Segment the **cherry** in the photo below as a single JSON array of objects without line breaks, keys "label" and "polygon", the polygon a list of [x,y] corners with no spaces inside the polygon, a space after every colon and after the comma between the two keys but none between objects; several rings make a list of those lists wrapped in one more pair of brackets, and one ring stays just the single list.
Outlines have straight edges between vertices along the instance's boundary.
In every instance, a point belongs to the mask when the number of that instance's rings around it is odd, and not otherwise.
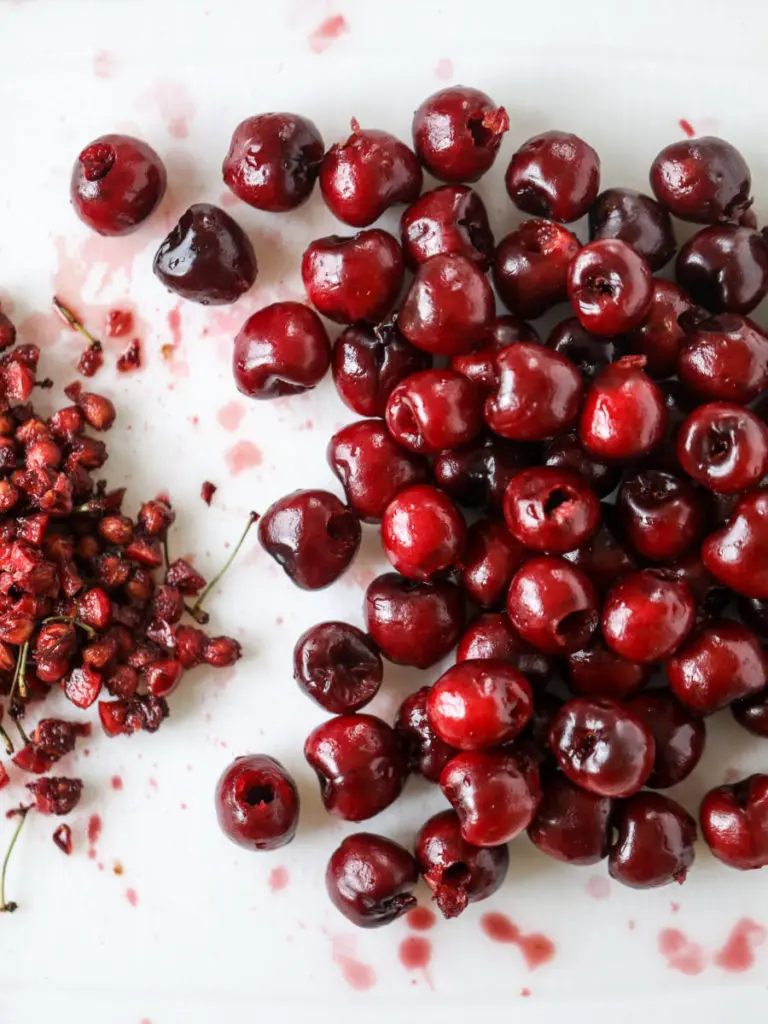
[{"label": "cherry", "polygon": [[334,344],[332,369],[334,384],[343,402],[361,416],[383,417],[389,395],[401,381],[411,374],[431,367],[431,358],[407,342],[394,324],[381,324],[372,326],[358,322],[346,328],[339,336]]},{"label": "cherry", "polygon": [[590,489],[600,497],[605,497],[615,490],[621,478],[621,470],[617,465],[593,459],[582,448],[574,431],[548,441],[543,454],[543,465],[579,475]]},{"label": "cherry", "polygon": [[487,899],[500,888],[506,876],[509,862],[509,853],[506,845],[479,847],[470,843],[463,837],[459,817],[452,809],[433,815],[421,828],[416,838],[415,847],[417,862],[427,884],[433,892],[433,897],[444,917],[453,918],[462,913],[468,904]]},{"label": "cherry", "polygon": [[324,153],[324,142],[316,126],[310,119],[291,113],[265,113],[246,118],[234,129],[229,150],[222,164],[223,180],[235,195],[250,206],[270,212],[285,212],[296,208],[305,202],[311,195]]},{"label": "cherry", "polygon": [[374,928],[389,924],[415,907],[417,902],[412,892],[418,880],[418,867],[412,855],[400,845],[384,837],[369,833],[356,833],[345,838],[331,856],[326,869],[326,889],[333,904],[349,921],[362,928]]},{"label": "cherry", "polygon": [[458,565],[461,575],[461,584],[469,599],[480,607],[491,608],[503,606],[513,574],[526,559],[527,554],[522,544],[513,537],[501,519],[479,519],[469,527],[465,548]]},{"label": "cherry", "polygon": [[117,134],[107,134],[96,139],[81,151],[73,167],[70,185],[70,198],[77,216],[94,231],[104,236],[119,236],[131,233],[154,212],[165,194],[167,181],[166,170],[160,157],[148,144],[132,136]]},{"label": "cherry", "polygon": [[366,592],[365,607],[368,632],[384,656],[392,662],[424,669],[432,666],[447,654],[457,642],[464,624],[464,606],[461,591],[448,581],[421,582],[408,580],[394,573],[389,573],[378,577],[370,584]]},{"label": "cherry", "polygon": [[394,441],[381,420],[371,419],[358,421],[343,428],[333,435],[329,442],[327,455],[330,466],[343,485],[347,504],[365,522],[379,522],[387,507],[399,492],[414,485],[425,483],[429,477],[429,466],[425,458],[403,448]]},{"label": "cherry", "polygon": [[661,279],[654,279],[650,307],[643,321],[637,326],[622,336],[619,343],[624,352],[644,356],[646,360],[645,370],[650,376],[659,379],[675,374],[680,353],[688,338],[679,322],[681,316],[694,308],[689,297],[677,284]]},{"label": "cherry", "polygon": [[673,654],[685,639],[694,624],[695,603],[692,591],[684,581],[676,579],[673,574],[661,569],[647,569],[627,575],[616,583],[606,597],[602,614],[602,629],[605,640],[616,653],[629,660],[645,663],[662,660]]},{"label": "cherry", "polygon": [[697,622],[720,615],[729,600],[728,592],[705,567],[699,552],[693,549],[665,568],[675,578],[683,581],[689,586],[697,605]]},{"label": "cherry", "polygon": [[713,855],[730,867],[740,870],[756,869],[768,865],[768,775],[755,774],[739,782],[715,788],[709,791],[701,802],[700,821],[703,835]]},{"label": "cherry", "polygon": [[267,399],[300,393],[314,388],[325,375],[329,367],[331,354],[328,336],[318,315],[306,305],[294,302],[278,302],[261,309],[248,318],[236,337],[233,352],[233,373],[238,390],[252,398]]},{"label": "cherry", "polygon": [[419,265],[398,314],[398,327],[409,342],[418,348],[433,355],[454,356],[471,351],[494,316],[495,304],[492,289],[483,272],[473,262],[461,255],[440,254]]},{"label": "cherry", "polygon": [[517,540],[531,550],[552,554],[561,554],[579,547],[596,531],[600,515],[600,502],[580,475],[562,469],[543,467],[535,467],[522,471],[513,478],[506,491],[504,502],[504,515],[510,531]]},{"label": "cherry", "polygon": [[735,721],[745,729],[754,735],[768,738],[768,689],[751,697],[732,703],[730,709]]},{"label": "cherry", "polygon": [[302,280],[310,300],[320,313],[336,323],[347,324],[360,320],[375,324],[384,319],[396,301],[402,283],[404,271],[402,251],[396,239],[385,231],[378,229],[368,229],[350,237],[331,235],[313,241],[304,252],[301,265]]},{"label": "cherry", "polygon": [[727,220],[739,221],[751,205],[751,179],[749,169],[741,154],[732,145],[716,137],[706,136],[673,143],[664,148],[654,160],[650,172],[651,185],[659,202],[680,219],[697,223],[712,224]]},{"label": "cherry", "polygon": [[451,368],[467,376],[472,382],[485,389],[491,391],[495,389],[498,383],[498,376],[496,358],[503,349],[521,341],[539,343],[540,339],[535,329],[528,323],[517,316],[503,315],[494,319],[483,333],[478,343],[471,352],[453,357],[450,363]]},{"label": "cherry", "polygon": [[743,497],[738,503],[732,516],[726,525],[706,538],[701,549],[702,559],[706,568],[718,581],[744,597],[768,599],[768,490],[757,490]]},{"label": "cherry", "polygon": [[439,571],[455,565],[463,552],[466,541],[466,527],[463,517],[449,497],[436,488],[425,484],[418,484],[400,491],[388,505],[382,518],[381,535],[385,554],[395,569],[407,578],[419,580],[427,579]]},{"label": "cherry", "polygon": [[479,615],[470,623],[459,642],[457,653],[457,663],[479,659],[500,660],[506,662],[523,675],[537,692],[537,707],[541,693],[554,675],[554,659],[536,648],[521,638],[512,625],[507,614],[503,612],[486,612]]},{"label": "cherry", "polygon": [[[736,604],[739,615],[745,624],[763,639],[768,639],[768,600],[763,599],[738,597]],[[716,581],[712,580],[714,586]]]},{"label": "cherry", "polygon": [[573,425],[578,415],[582,394],[581,376],[575,366],[563,356],[537,344],[522,342],[510,346],[498,354],[496,361],[499,380],[497,389],[485,400],[484,413],[487,424],[497,435],[519,441],[540,441],[560,434]]},{"label": "cherry", "polygon": [[653,769],[645,785],[653,789],[665,789],[676,785],[688,777],[698,764],[703,754],[706,738],[706,726],[704,720],[678,701],[670,691],[657,690],[632,697],[626,706],[643,721],[653,736],[655,743],[655,755]]},{"label": "cherry", "polygon": [[644,357],[626,356],[616,361],[596,378],[587,391],[580,417],[578,430],[581,443],[589,454],[599,459],[614,460],[626,460],[647,454],[661,441],[664,435],[667,419],[663,393],[643,370]]},{"label": "cherry", "polygon": [[627,331],[640,324],[650,309],[653,286],[650,268],[644,257],[622,240],[609,238],[592,242],[581,249],[571,262],[568,270],[567,293],[579,320],[584,327],[593,334],[610,337]]},{"label": "cherry", "polygon": [[289,843],[295,835],[299,813],[299,795],[292,777],[277,760],[262,753],[237,757],[225,770],[217,782],[215,797],[217,816],[220,828],[228,838],[239,845],[256,850],[275,850]]},{"label": "cherry", "polygon": [[351,122],[351,133],[345,142],[333,144],[323,158],[320,166],[319,179],[322,195],[331,212],[341,221],[355,227],[364,227],[374,222],[391,206],[398,203],[409,203],[418,198],[424,175],[413,151],[393,135],[383,131],[362,128],[354,117]]},{"label": "cherry", "polygon": [[674,882],[683,883],[694,859],[694,846],[697,836],[696,822],[679,803],[657,793],[636,793],[618,807],[613,823],[618,833],[609,855],[609,874],[624,885],[639,889],[657,887]]},{"label": "cherry", "polygon": [[385,413],[388,429],[396,441],[411,451],[423,454],[432,454],[471,441],[480,431],[482,424],[482,392],[463,375],[453,370],[425,370],[409,375],[394,388],[388,400]]},{"label": "cherry", "polygon": [[716,313],[729,312],[745,314],[751,312],[768,292],[768,244],[761,233],[750,228],[726,224],[719,224],[704,228],[685,244],[678,255],[675,267],[675,276],[680,285],[687,291],[694,302]]},{"label": "cherry", "polygon": [[702,405],[689,415],[678,432],[676,442],[677,456],[682,469],[698,483],[717,493],[734,494],[754,488],[768,472],[768,428],[754,413],[739,405],[725,402],[714,402]]},{"label": "cherry", "polygon": [[589,211],[589,231],[591,241],[611,238],[618,239],[629,244],[646,259],[652,271],[658,271],[669,262],[676,249],[676,241],[671,219],[666,209],[647,195],[628,188],[612,188],[599,194]]},{"label": "cherry", "polygon": [[537,219],[524,221],[500,241],[495,253],[493,265],[493,279],[500,297],[509,310],[520,317],[535,319],[557,304],[567,299],[566,284],[569,264],[581,247],[577,238],[565,228],[550,221]]},{"label": "cherry", "polygon": [[154,258],[153,272],[168,289],[186,299],[206,305],[231,304],[251,288],[256,279],[258,270],[256,257],[250,240],[238,223],[223,210],[213,204],[197,203],[188,208],[160,246]]},{"label": "cherry", "polygon": [[610,340],[596,337],[588,332],[575,317],[569,317],[555,326],[547,338],[547,346],[567,358],[577,367],[585,381],[588,382],[609,365],[614,360],[614,347]]},{"label": "cherry", "polygon": [[420,161],[434,177],[447,182],[477,181],[494,163],[504,132],[508,131],[509,121],[504,107],[496,107],[490,97],[479,90],[463,86],[452,86],[436,92],[426,99],[414,113],[412,130],[415,150]]},{"label": "cherry", "polygon": [[468,842],[480,847],[494,847],[510,841],[526,829],[533,818],[541,795],[538,771],[533,763],[503,752],[467,751],[457,755],[445,766],[440,781],[441,789],[458,815],[462,837]]},{"label": "cherry", "polygon": [[674,475],[656,470],[645,470],[627,478],[619,491],[617,502],[618,515],[624,535],[638,554],[650,561],[665,562],[679,557],[700,538],[704,527],[704,514],[699,496],[692,486]]},{"label": "cherry", "polygon": [[313,626],[302,634],[294,648],[294,678],[302,691],[332,715],[357,711],[369,703],[377,693],[382,682],[383,670],[381,657],[368,636],[357,628],[346,623],[332,621]]},{"label": "cherry", "polygon": [[506,189],[515,206],[527,213],[569,223],[578,220],[588,211],[599,191],[600,161],[596,151],[576,135],[559,131],[549,131],[528,139],[514,154],[505,175]]},{"label": "cherry", "polygon": [[446,185],[423,194],[408,207],[401,217],[401,238],[406,262],[412,269],[437,255],[458,255],[469,259],[482,270],[486,270],[490,264],[494,248],[494,240],[485,205],[477,192],[465,185]]},{"label": "cherry", "polygon": [[610,832],[610,821],[614,805],[611,798],[587,791],[576,785],[559,772],[544,781],[542,799],[535,816],[528,828],[528,835],[537,848],[557,860],[577,865],[589,865],[598,863],[608,855]]},{"label": "cherry", "polygon": [[460,750],[483,750],[513,739],[519,734],[531,718],[533,706],[533,694],[524,676],[502,660],[477,659],[462,661],[448,669],[432,687],[426,704],[429,723],[435,733],[443,742]]},{"label": "cherry", "polygon": [[468,508],[495,509],[501,508],[506,488],[515,474],[530,463],[531,453],[521,445],[488,432],[470,441],[440,453],[435,460],[433,468],[435,481],[439,487],[460,504]]},{"label": "cherry", "polygon": [[720,400],[743,404],[751,401],[768,386],[768,338],[752,320],[736,314],[728,313],[718,315],[697,324],[680,353],[677,369],[681,383],[694,395],[703,400]]},{"label": "cherry", "polygon": [[329,813],[347,821],[359,821],[373,817],[391,804],[401,792],[407,775],[406,760],[400,739],[390,726],[377,717],[366,714],[343,714],[322,723],[309,734],[304,745],[305,758],[318,777],[323,804]]},{"label": "cherry", "polygon": [[618,701],[607,698],[576,698],[563,706],[554,719],[550,731],[550,744],[562,770],[574,783],[591,792],[608,797],[627,797],[639,791],[649,777],[654,763],[655,743],[652,735],[639,717]]},{"label": "cherry", "polygon": [[597,627],[599,619],[597,594],[586,574],[562,559],[546,556],[533,557],[521,567],[513,578],[507,598],[507,610],[511,623],[524,639],[546,653],[562,655],[585,646]]},{"label": "cherry", "polygon": [[395,729],[405,746],[409,769],[420,774],[427,780],[437,783],[444,767],[458,751],[440,739],[430,725],[427,713],[427,704],[431,687],[424,686],[404,699],[398,711],[395,723]]},{"label": "cherry", "polygon": [[622,701],[641,690],[650,679],[650,669],[644,665],[621,657],[608,647],[601,639],[591,641],[590,646],[568,654],[568,681],[570,689],[578,695],[588,697],[608,697]]},{"label": "cherry", "polygon": [[346,570],[359,548],[361,537],[360,521],[334,494],[320,490],[298,490],[274,502],[260,519],[258,527],[259,540],[264,548],[278,563],[297,586],[310,590],[321,589],[331,584]]}]

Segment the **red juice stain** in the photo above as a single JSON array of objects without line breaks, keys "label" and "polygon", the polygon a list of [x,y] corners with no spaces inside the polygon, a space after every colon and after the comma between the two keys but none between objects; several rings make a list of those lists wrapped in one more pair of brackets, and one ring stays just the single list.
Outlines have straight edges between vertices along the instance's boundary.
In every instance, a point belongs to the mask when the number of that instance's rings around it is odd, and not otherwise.
[{"label": "red juice stain", "polygon": [[156,779],[154,777],[150,777],[148,781],[149,781],[150,788],[151,787],[156,790],[158,788],[158,784]]},{"label": "red juice stain", "polygon": [[678,123],[681,129],[687,137],[691,138],[696,136],[696,132],[690,122],[686,119],[680,119]]},{"label": "red juice stain", "polygon": [[628,924],[629,930],[634,931],[636,927],[636,923],[634,919],[629,919]]},{"label": "red juice stain", "polygon": [[138,896],[134,888],[128,888],[125,893],[125,896],[128,902],[132,907],[136,907],[138,902]]},{"label": "red juice stain", "polygon": [[519,929],[506,915],[496,912],[491,912],[482,916],[480,921],[481,927],[488,937],[497,942],[517,945],[522,953],[528,967],[533,970],[552,960],[556,951],[554,943],[545,935],[538,933],[522,934]]},{"label": "red juice stain", "polygon": [[406,919],[407,924],[412,930],[419,931],[428,931],[436,924],[436,914],[428,907],[417,906],[407,914]]},{"label": "red juice stain", "polygon": [[271,892],[277,892],[283,890],[289,885],[289,874],[286,868],[281,865],[272,869],[268,877],[268,882]]},{"label": "red juice stain", "polygon": [[441,58],[437,63],[435,70],[436,77],[442,81],[449,81],[453,76],[453,65],[452,61],[446,58]]},{"label": "red juice stain", "polygon": [[232,476],[237,476],[244,471],[259,466],[262,462],[262,453],[251,441],[240,440],[225,453],[225,461]]},{"label": "red juice stain", "polygon": [[316,54],[322,53],[331,43],[345,32],[349,32],[349,26],[343,15],[337,14],[328,17],[317,26],[308,36],[309,48]]},{"label": "red juice stain", "polygon": [[95,846],[101,836],[102,828],[102,820],[98,814],[94,814],[89,817],[87,828],[87,836],[88,842],[91,846]]},{"label": "red juice stain", "polygon": [[357,991],[367,991],[375,985],[377,980],[375,972],[372,967],[360,961],[351,953],[352,947],[347,939],[343,937],[333,938],[332,955],[333,962],[340,968],[342,976],[349,986]]},{"label": "red juice stain", "polygon": [[483,915],[480,920],[481,928],[491,940],[499,943],[516,944],[521,936],[519,930],[506,915],[497,912],[490,912]]},{"label": "red juice stain", "polygon": [[243,405],[236,401],[231,401],[220,409],[217,414],[217,419],[220,425],[226,430],[230,432],[236,431],[240,425],[245,414],[245,409]]},{"label": "red juice stain", "polygon": [[530,997],[532,994],[531,990],[528,988],[522,988],[519,994],[523,997]]},{"label": "red juice stain", "polygon": [[228,189],[220,193],[219,201],[219,205],[223,207],[231,207],[237,205],[240,201],[238,197]]},{"label": "red juice stain", "polygon": [[723,970],[734,973],[739,973],[747,971],[753,967],[755,962],[754,948],[764,943],[767,935],[766,928],[748,918],[742,918],[734,926],[724,946],[715,953],[715,964]]},{"label": "red juice stain", "polygon": [[702,946],[689,940],[684,933],[676,929],[663,929],[658,935],[658,947],[660,954],[667,959],[669,969],[676,970],[686,975],[692,976],[700,974],[705,968],[706,960]]},{"label": "red juice stain", "polygon": [[94,55],[93,66],[93,71],[96,78],[108,79],[114,76],[116,62],[114,57],[108,50],[100,50]]},{"label": "red juice stain", "polygon": [[602,876],[596,875],[589,878],[586,885],[586,889],[589,895],[598,900],[610,898],[611,888],[609,880]]},{"label": "red juice stain", "polygon": [[181,313],[178,305],[168,312],[167,320],[173,348],[178,348],[181,344]]},{"label": "red juice stain", "polygon": [[426,969],[431,961],[432,949],[431,943],[427,939],[412,935],[401,942],[398,953],[400,961],[406,969],[411,970]]},{"label": "red juice stain", "polygon": [[671,911],[674,915],[680,911],[680,904],[676,902],[672,901],[670,904]]},{"label": "red juice stain", "polygon": [[118,775],[114,775],[111,779],[111,785],[112,789],[117,791],[123,789],[123,783],[122,778]]}]

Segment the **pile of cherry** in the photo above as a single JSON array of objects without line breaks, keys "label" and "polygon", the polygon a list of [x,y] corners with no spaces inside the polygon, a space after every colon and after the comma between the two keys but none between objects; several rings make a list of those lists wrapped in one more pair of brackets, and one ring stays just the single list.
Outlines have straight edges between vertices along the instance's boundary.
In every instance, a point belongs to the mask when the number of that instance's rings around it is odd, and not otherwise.
[{"label": "pile of cherry", "polygon": [[[690,139],[665,147],[650,167],[651,196],[616,187],[600,192],[600,158],[572,133],[548,132],[526,141],[512,157],[504,179],[511,201],[529,218],[496,243],[484,204],[470,185],[491,168],[508,125],[507,113],[478,90],[455,86],[434,94],[414,113],[413,150],[392,135],[353,124],[349,139],[326,150],[314,123],[293,114],[264,114],[238,125],[223,167],[224,181],[241,200],[263,211],[287,211],[307,200],[317,179],[329,210],[360,233],[315,239],[303,254],[301,272],[311,305],[280,301],[251,315],[234,342],[233,370],[238,389],[257,400],[307,391],[331,369],[338,394],[362,418],[331,437],[327,456],[345,491],[346,504],[325,490],[299,490],[274,503],[259,520],[259,541],[299,587],[319,590],[347,569],[361,542],[361,522],[380,524],[383,548],[395,571],[375,578],[365,596],[366,633],[344,622],[325,622],[305,632],[295,647],[295,678],[303,691],[333,716],[312,731],[304,746],[328,812],[348,821],[368,820],[395,801],[411,771],[439,784],[451,807],[423,825],[412,853],[386,838],[363,832],[346,838],[330,859],[326,879],[333,903],[362,927],[388,923],[416,904],[412,890],[422,874],[448,918],[496,891],[508,870],[507,843],[525,830],[538,849],[562,861],[589,865],[607,857],[611,877],[638,889],[684,880],[694,858],[697,822],[680,804],[662,793],[692,773],[706,744],[706,717],[726,707],[747,731],[768,738],[768,404],[768,336],[747,316],[768,292],[768,240],[755,228],[749,168],[736,148],[716,137]],[[196,302],[232,302],[254,283],[258,266],[247,235],[223,209],[191,206],[157,252],[154,271],[170,289]],[[218,821],[229,838],[252,849],[275,849],[294,838],[299,810],[296,786],[278,761],[257,754],[236,759],[217,784]],[[703,836],[717,859],[739,870],[768,866],[768,773],[709,791],[699,808]],[[74,171],[73,194],[81,216],[98,229],[90,202],[143,167],[142,186],[152,177],[130,151],[145,144],[109,135],[84,151]],[[382,684],[382,660],[428,670],[458,645],[456,665],[402,702],[394,727],[362,711]],[[672,216],[704,226],[676,254],[675,283],[654,276],[677,252]],[[566,301],[572,308],[543,343],[530,321]],[[404,204],[400,239],[369,225],[394,204]],[[588,214],[590,242],[584,245],[565,226]],[[318,313],[345,328],[332,345]],[[445,184],[422,193],[424,168]],[[508,314],[497,317],[488,271]],[[150,212],[161,193],[157,170]]]}]

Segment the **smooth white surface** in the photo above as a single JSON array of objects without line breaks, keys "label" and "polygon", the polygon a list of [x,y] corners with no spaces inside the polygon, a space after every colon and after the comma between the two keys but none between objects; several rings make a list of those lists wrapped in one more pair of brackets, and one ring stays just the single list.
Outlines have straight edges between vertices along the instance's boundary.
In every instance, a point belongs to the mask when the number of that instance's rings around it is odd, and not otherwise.
[{"label": "smooth white surface", "polygon": [[[262,270],[255,290],[235,307],[215,312],[181,303],[181,349],[166,363],[159,349],[171,341],[166,314],[179,305],[151,276],[151,257],[158,242],[189,202],[221,200],[220,166],[233,126],[245,115],[271,109],[295,110],[315,118],[328,144],[345,136],[350,115],[408,138],[411,110],[444,82],[436,72],[452,62],[450,78],[484,88],[510,111],[511,128],[497,165],[481,184],[498,238],[518,220],[500,181],[513,148],[534,132],[558,126],[584,135],[602,154],[604,183],[645,188],[647,168],[659,147],[680,136],[678,118],[687,118],[700,133],[722,133],[742,149],[752,167],[758,212],[768,211],[767,92],[763,59],[768,17],[763,5],[707,3],[492,3],[243,2],[131,0],[0,0],[0,303],[12,300],[24,337],[46,341],[42,370],[63,383],[69,380],[80,343],[64,329],[51,331],[48,302],[55,289],[99,331],[104,310],[130,299],[142,317],[147,369],[122,380],[106,369],[95,383],[118,401],[119,421],[110,436],[110,481],[130,484],[130,504],[166,488],[179,512],[172,550],[195,553],[199,568],[211,574],[248,513],[296,486],[338,487],[323,458],[327,437],[350,418],[327,381],[311,395],[271,404],[238,400],[227,363],[232,338],[250,309],[301,290],[296,271],[302,244],[339,228],[318,197],[292,216],[267,216],[243,205],[227,207],[252,234]],[[611,885],[608,899],[592,899],[585,884],[606,870],[561,868],[520,840],[513,844],[510,877],[498,897],[427,933],[435,949],[428,979],[398,963],[398,945],[409,933],[404,921],[375,933],[357,932],[327,904],[322,883],[325,860],[342,835],[353,830],[326,817],[301,752],[304,735],[323,717],[291,680],[290,651],[301,630],[328,616],[360,623],[362,589],[383,563],[375,531],[367,529],[360,557],[348,575],[324,594],[302,594],[270,562],[253,542],[212,604],[213,628],[237,634],[249,653],[231,674],[196,672],[172,698],[173,716],[158,735],[111,740],[95,734],[89,752],[62,763],[62,771],[83,775],[87,792],[72,821],[77,853],[66,861],[49,840],[56,823],[31,819],[16,850],[8,885],[21,910],[0,920],[0,1023],[107,1021],[122,1024],[260,1020],[265,1012],[321,1022],[351,1018],[459,1021],[483,1012],[537,1021],[593,1019],[596,1012],[623,1020],[765,1020],[768,941],[756,950],[756,966],[744,976],[726,974],[711,962],[739,917],[768,925],[768,874],[739,875],[716,865],[703,848],[686,887],[637,893]],[[87,140],[109,130],[131,130],[155,146],[168,164],[170,189],[161,211],[131,239],[99,241],[73,216],[66,193],[72,160]],[[230,757],[256,748],[275,754],[295,772],[305,804],[297,841],[273,855],[251,856],[226,842],[215,827],[211,790]],[[678,794],[690,809],[727,771],[768,769],[768,747],[726,721],[714,728],[704,763]],[[479,928],[480,915],[488,909],[504,911],[526,932],[545,932],[557,945],[555,960],[531,973],[516,947],[491,944]],[[412,781],[398,804],[365,826],[407,843],[426,816],[442,806],[439,792]],[[676,927],[705,949],[708,966],[697,978],[671,971],[657,948],[659,930]],[[438,675],[392,668],[372,710],[390,717],[403,694]],[[378,983],[367,992],[354,992],[343,980],[338,954],[354,956],[374,970]],[[343,12],[350,28],[318,55],[306,38],[329,14]],[[224,455],[240,440],[259,447],[262,464],[232,476]],[[86,822],[93,812],[104,819],[95,859],[87,857]],[[221,426],[217,413],[234,400],[243,413],[235,433]],[[291,883],[280,893],[270,892],[269,873],[285,866]],[[211,510],[198,497],[204,478],[219,485]],[[19,797],[19,784],[2,793],[2,811]],[[109,787],[113,773],[124,779],[122,791]],[[1,847],[9,828],[0,821]]]}]

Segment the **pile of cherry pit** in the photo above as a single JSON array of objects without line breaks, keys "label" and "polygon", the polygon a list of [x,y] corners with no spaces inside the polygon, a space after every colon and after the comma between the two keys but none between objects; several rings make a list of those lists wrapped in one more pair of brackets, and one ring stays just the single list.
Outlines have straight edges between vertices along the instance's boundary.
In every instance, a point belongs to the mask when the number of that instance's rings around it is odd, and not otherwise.
[{"label": "pile of cherry pit", "polygon": [[[656,156],[649,177],[655,198],[625,188],[600,189],[600,158],[580,137],[554,130],[528,140],[514,153],[504,178],[511,201],[530,218],[495,243],[483,201],[471,187],[495,160],[509,118],[482,91],[454,86],[427,98],[413,116],[413,149],[386,132],[360,128],[328,150],[312,121],[286,113],[250,117],[235,128],[223,178],[238,198],[263,211],[288,211],[307,200],[317,179],[329,210],[360,233],[315,239],[303,254],[301,271],[311,305],[281,301],[251,315],[234,341],[233,370],[238,389],[257,400],[298,393],[316,386],[330,368],[341,399],[362,417],[330,438],[328,461],[344,487],[346,504],[325,490],[299,490],[274,503],[259,520],[259,541],[299,587],[315,590],[332,584],[355,558],[364,522],[380,524],[384,550],[394,569],[371,582],[365,597],[367,633],[340,621],[309,629],[295,644],[295,678],[302,690],[332,716],[310,733],[304,748],[328,812],[350,822],[370,819],[396,800],[411,772],[439,784],[451,806],[421,827],[413,854],[385,837],[362,832],[345,838],[327,865],[327,889],[338,910],[360,926],[385,925],[416,904],[412,890],[422,874],[447,918],[498,890],[508,868],[507,843],[525,830],[539,850],[562,861],[589,865],[607,857],[611,877],[637,889],[684,881],[694,857],[697,822],[679,803],[660,792],[686,779],[703,755],[708,716],[726,707],[746,731],[768,737],[768,399],[768,336],[747,316],[768,292],[768,240],[755,228],[748,166],[733,145],[712,136],[673,143]],[[250,241],[232,218],[215,206],[195,205],[157,251],[154,271],[172,291],[204,303],[231,302],[251,286],[258,270]],[[264,851],[292,840],[300,808],[295,783],[277,760],[255,754],[236,759],[219,780],[216,797],[220,826],[235,843]],[[99,230],[123,230],[116,208],[131,222],[136,196],[149,194],[142,217],[158,203],[165,177],[158,156],[138,141],[109,135],[84,151],[75,169],[73,193],[81,215]],[[768,773],[711,790],[699,808],[703,836],[717,859],[738,870],[768,866]],[[382,684],[382,660],[428,670],[459,644],[455,666],[402,702],[394,727],[362,711]],[[668,264],[677,249],[671,215],[704,226],[676,254],[675,283],[652,276]],[[565,301],[572,307],[543,343],[529,321]],[[370,224],[394,204],[404,204],[400,240]],[[584,245],[565,226],[588,214],[590,242]],[[333,347],[319,314],[345,327]],[[423,168],[445,184],[422,192]],[[497,316],[488,271],[508,314]]]}]

